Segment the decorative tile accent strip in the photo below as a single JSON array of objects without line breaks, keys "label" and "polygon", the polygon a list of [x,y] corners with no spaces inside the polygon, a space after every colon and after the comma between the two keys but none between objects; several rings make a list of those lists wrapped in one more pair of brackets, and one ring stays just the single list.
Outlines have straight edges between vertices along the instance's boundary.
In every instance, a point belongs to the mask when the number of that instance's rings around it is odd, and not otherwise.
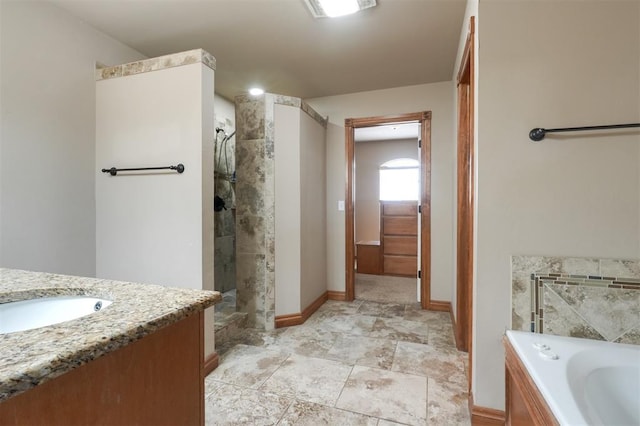
[{"label": "decorative tile accent strip", "polygon": [[108,79],[154,71],[197,63],[202,63],[213,70],[216,68],[216,60],[211,54],[201,49],[195,49],[193,50],[147,59],[109,67],[100,68],[95,70],[95,77],[96,81]]},{"label": "decorative tile accent strip", "polygon": [[561,274],[550,273],[544,273],[540,274],[531,274],[531,285],[533,298],[531,309],[531,332],[543,333],[544,329],[543,324],[543,317],[545,289],[553,285],[560,286],[592,287],[614,289],[619,289],[640,291],[640,280],[628,278],[602,277],[591,275]]},{"label": "decorative tile accent strip", "polygon": [[512,329],[619,342],[640,344],[640,260],[592,259],[531,256],[512,256]]}]

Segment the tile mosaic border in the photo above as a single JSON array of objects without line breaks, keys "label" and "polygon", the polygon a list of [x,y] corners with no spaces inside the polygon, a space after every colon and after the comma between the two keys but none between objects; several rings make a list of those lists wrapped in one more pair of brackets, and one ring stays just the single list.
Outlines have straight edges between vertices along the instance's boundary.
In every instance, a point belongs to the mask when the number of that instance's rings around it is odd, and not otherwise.
[{"label": "tile mosaic border", "polygon": [[512,298],[511,303],[512,312],[510,329],[526,331],[530,331],[532,294],[530,288],[531,274],[536,273],[541,275],[550,273],[608,277],[626,277],[640,280],[640,259],[609,259],[548,256],[512,255],[511,260]]},{"label": "tile mosaic border", "polygon": [[202,63],[208,67],[215,71],[216,67],[216,60],[214,56],[202,49],[195,49],[187,51],[128,63],[109,67],[99,68],[95,70],[95,77],[96,81],[104,80],[132,75],[198,63]]},{"label": "tile mosaic border", "polygon": [[542,334],[544,329],[544,290],[545,284],[551,284],[567,286],[584,287],[594,287],[625,290],[633,290],[640,291],[640,279],[612,277],[606,277],[591,275],[568,274],[558,273],[532,273],[530,282],[531,290],[531,316],[530,331]]}]

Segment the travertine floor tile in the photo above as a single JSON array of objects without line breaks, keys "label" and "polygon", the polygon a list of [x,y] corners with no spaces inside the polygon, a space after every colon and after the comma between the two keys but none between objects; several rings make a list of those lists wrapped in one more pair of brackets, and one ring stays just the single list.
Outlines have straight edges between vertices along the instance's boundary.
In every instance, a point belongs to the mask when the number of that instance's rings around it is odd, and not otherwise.
[{"label": "travertine floor tile", "polygon": [[361,336],[339,334],[334,344],[326,354],[327,358],[354,365],[366,366],[383,369],[390,369],[391,367],[396,346],[396,341],[385,339],[372,338]]},{"label": "travertine floor tile", "polygon": [[321,330],[356,335],[365,335],[371,332],[378,317],[358,314],[333,314],[328,316],[319,318],[311,322],[308,321],[302,326],[307,327],[313,327]]},{"label": "travertine floor tile", "polygon": [[355,366],[347,381],[338,401],[335,407],[398,422],[414,425],[424,425],[427,418],[427,378],[423,377],[384,370]]},{"label": "travertine floor tile", "polygon": [[456,350],[449,313],[421,310],[419,303],[403,305],[362,301],[348,302],[328,301],[302,325],[270,331],[246,329],[234,336],[232,341],[225,344],[225,349],[230,348],[221,358],[220,365],[205,381],[206,409],[206,425],[248,424],[352,425],[392,426],[403,425],[470,425],[467,400],[466,354]]},{"label": "travertine floor tile", "polygon": [[405,310],[403,318],[406,320],[423,322],[429,325],[446,325],[451,328],[451,318],[449,313],[447,312],[423,310],[419,302],[414,304],[405,305]]},{"label": "travertine floor tile", "polygon": [[323,330],[319,328],[304,326],[287,327],[288,328],[274,340],[275,345],[287,351],[301,355],[325,358],[328,351],[333,346],[338,334],[333,332]]},{"label": "travertine floor tile", "polygon": [[429,329],[428,343],[432,346],[445,349],[450,348],[455,348],[455,340],[454,333],[452,327],[449,322],[449,324],[430,324]]},{"label": "travertine floor tile", "polygon": [[380,317],[387,318],[402,318],[405,313],[405,305],[401,304],[385,303],[381,303],[370,301],[364,301],[360,306],[358,313],[363,315],[367,315]]},{"label": "travertine floor tile", "polygon": [[380,419],[377,426],[403,426],[406,424],[391,421],[383,419]]},{"label": "travertine floor tile", "polygon": [[265,382],[287,358],[289,354],[281,350],[244,345],[237,345],[221,358],[219,365],[207,378],[209,380],[214,380],[226,383],[252,388],[257,388]]},{"label": "travertine floor tile", "polygon": [[289,408],[278,425],[286,426],[293,425],[299,426],[338,425],[361,426],[375,426],[379,423],[377,418],[351,412],[318,404],[301,401],[295,401]]},{"label": "travertine floor tile", "polygon": [[275,425],[291,403],[291,399],[278,395],[227,384],[219,382],[210,383],[209,389],[213,392],[205,398],[205,425]]},{"label": "travertine floor tile", "polygon": [[259,389],[279,394],[310,402],[333,406],[337,400],[351,370],[352,366],[335,361],[296,355],[291,355]]},{"label": "travertine floor tile", "polygon": [[365,334],[370,337],[384,338],[393,340],[414,342],[419,343],[426,343],[428,340],[428,326],[422,322],[404,320],[401,318],[382,318],[378,317],[375,322],[370,332]]},{"label": "travertine floor tile", "polygon": [[342,314],[355,314],[358,310],[361,305],[364,301],[359,300],[355,300],[352,302],[346,302],[340,301],[328,300],[312,315],[310,319],[316,316],[321,315],[325,313]]},{"label": "travertine floor tile", "polygon": [[448,385],[443,385],[434,379],[429,378],[427,395],[428,401],[428,425],[469,425],[471,422],[468,407],[468,393],[463,390],[457,390],[453,389]]},{"label": "travertine floor tile", "polygon": [[465,367],[463,358],[466,354],[459,352],[452,348],[448,349],[436,348],[430,345],[407,342],[398,342],[391,370],[411,374],[426,376],[441,381],[455,383],[464,382]]}]

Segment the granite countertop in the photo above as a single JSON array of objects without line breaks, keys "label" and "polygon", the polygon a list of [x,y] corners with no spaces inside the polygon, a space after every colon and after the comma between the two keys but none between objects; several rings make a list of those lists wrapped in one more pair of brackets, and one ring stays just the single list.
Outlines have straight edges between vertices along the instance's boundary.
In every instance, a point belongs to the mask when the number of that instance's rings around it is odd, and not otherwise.
[{"label": "granite countertop", "polygon": [[221,297],[219,292],[167,287],[156,285],[144,284],[7,269],[0,268],[0,303],[43,297],[50,297],[62,295],[81,295],[92,296],[113,300],[112,304],[100,311],[78,319],[46,327],[0,335],[0,402],[63,374],[72,369],[125,346],[159,329],[177,322],[220,301]]}]

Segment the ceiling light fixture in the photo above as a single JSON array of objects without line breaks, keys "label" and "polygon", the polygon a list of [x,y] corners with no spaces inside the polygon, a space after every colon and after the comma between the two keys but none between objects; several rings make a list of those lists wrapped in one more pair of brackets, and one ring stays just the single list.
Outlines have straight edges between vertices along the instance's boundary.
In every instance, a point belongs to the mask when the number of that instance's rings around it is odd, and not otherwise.
[{"label": "ceiling light fixture", "polygon": [[361,10],[376,6],[376,0],[305,0],[306,3],[312,14],[315,18],[332,17],[337,17],[355,13]]},{"label": "ceiling light fixture", "polygon": [[253,96],[259,96],[263,94],[264,94],[264,90],[261,88],[255,87],[249,89],[249,94]]}]

